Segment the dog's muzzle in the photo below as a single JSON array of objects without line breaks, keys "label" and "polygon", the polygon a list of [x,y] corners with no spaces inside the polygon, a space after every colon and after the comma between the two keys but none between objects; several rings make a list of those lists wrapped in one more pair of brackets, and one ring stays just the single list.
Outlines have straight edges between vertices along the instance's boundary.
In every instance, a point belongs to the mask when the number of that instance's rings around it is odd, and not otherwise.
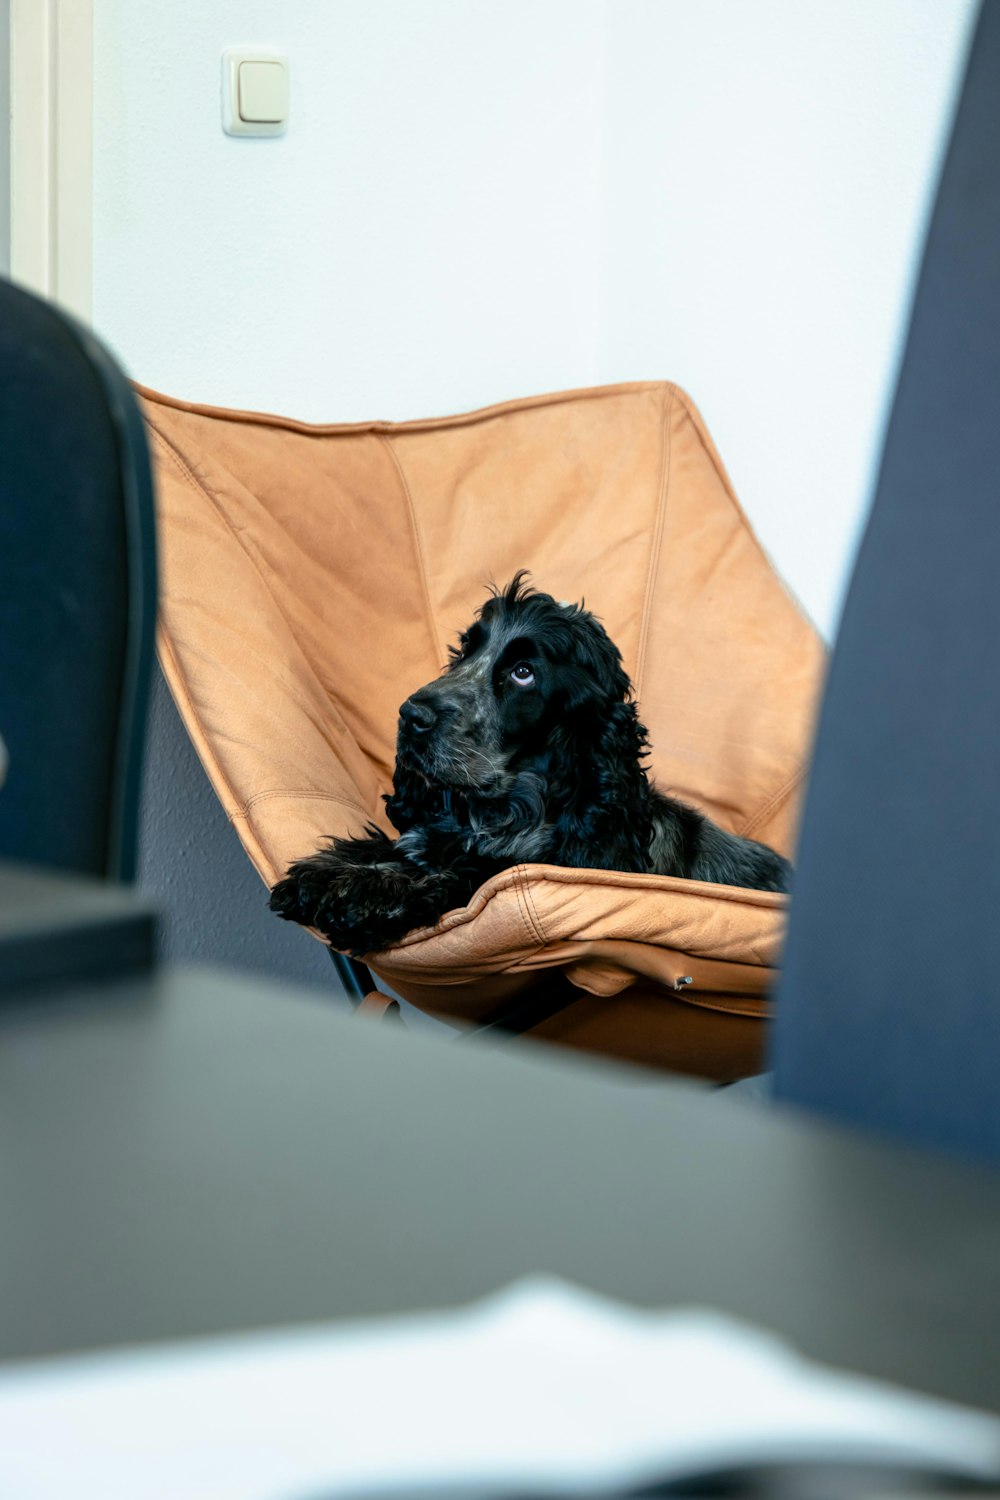
[{"label": "dog's muzzle", "polygon": [[433,783],[447,786],[481,788],[492,787],[504,770],[499,750],[484,742],[482,710],[474,690],[470,685],[456,684],[449,679],[443,685],[429,684],[412,695],[400,706],[396,754],[400,761]]},{"label": "dog's muzzle", "polygon": [[426,697],[416,694],[406,700],[399,709],[400,731],[419,737],[426,736],[434,727],[438,720],[438,711]]},{"label": "dog's muzzle", "polygon": [[400,706],[397,742],[397,753],[412,766],[433,777],[438,770],[440,759],[449,760],[447,730],[456,721],[456,708],[440,694],[425,688],[415,693]]}]

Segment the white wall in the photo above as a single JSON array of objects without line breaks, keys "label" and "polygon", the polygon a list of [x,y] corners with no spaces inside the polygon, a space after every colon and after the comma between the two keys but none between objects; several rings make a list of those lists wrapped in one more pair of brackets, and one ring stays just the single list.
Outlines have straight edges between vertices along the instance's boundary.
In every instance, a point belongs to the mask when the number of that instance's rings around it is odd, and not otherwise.
[{"label": "white wall", "polygon": [[[170,5],[96,0],[95,320],[144,382],[195,398],[260,406],[326,420],[430,414],[590,378],[596,367],[601,252],[593,232],[603,213],[602,5],[596,0],[422,0],[176,0]],[[285,138],[244,140],[223,135],[219,117],[219,53],[228,45],[274,42],[291,60],[292,116]]]},{"label": "white wall", "polygon": [[[432,415],[545,389],[640,377],[671,377],[686,386],[702,408],[749,513],[784,575],[823,630],[829,633],[866,500],[905,318],[915,257],[974,10],[972,0],[453,0],[174,0],[173,5],[95,0],[95,322],[141,381],[184,396],[331,420]],[[219,128],[219,53],[238,42],[281,44],[292,57],[292,126],[282,140],[229,139]]]},{"label": "white wall", "polygon": [[701,408],[760,538],[821,629],[830,634],[874,478],[922,237],[977,7],[962,0],[611,0],[608,49],[606,250],[603,258],[601,380],[667,373],[688,387]]},{"label": "white wall", "polygon": [[[95,324],[139,381],[189,399],[283,411],[318,421],[431,416],[543,390],[649,377],[680,381],[700,404],[752,521],[794,592],[829,635],[871,486],[924,225],[974,14],[970,0],[288,0],[95,0]],[[152,811],[147,818],[145,873],[177,911],[188,955],[211,956],[214,936],[184,866],[192,850],[206,882],[202,785],[167,704],[156,713]],[[220,53],[237,43],[280,45],[292,59],[292,121],[286,138],[229,139],[219,123]]]}]

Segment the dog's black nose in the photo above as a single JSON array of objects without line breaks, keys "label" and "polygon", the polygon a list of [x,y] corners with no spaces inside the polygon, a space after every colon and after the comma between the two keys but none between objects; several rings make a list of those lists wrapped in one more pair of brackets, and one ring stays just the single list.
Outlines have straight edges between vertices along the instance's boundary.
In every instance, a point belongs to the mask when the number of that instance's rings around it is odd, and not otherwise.
[{"label": "dog's black nose", "polygon": [[415,696],[408,699],[400,706],[400,717],[404,724],[414,732],[420,734],[428,732],[435,724],[437,716],[435,710],[427,700]]}]

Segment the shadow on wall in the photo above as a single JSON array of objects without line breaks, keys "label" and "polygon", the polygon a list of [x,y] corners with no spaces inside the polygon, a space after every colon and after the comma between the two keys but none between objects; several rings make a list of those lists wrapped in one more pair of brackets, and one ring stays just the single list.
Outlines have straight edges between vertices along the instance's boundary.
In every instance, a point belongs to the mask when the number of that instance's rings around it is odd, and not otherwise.
[{"label": "shadow on wall", "polygon": [[162,954],[168,962],[217,964],[322,988],[341,1006],[350,1007],[326,949],[302,931],[274,917],[267,909],[267,891],[248,859],[220,805],[184,729],[158,668],[152,685],[141,810],[138,885],[158,901],[162,919]]}]

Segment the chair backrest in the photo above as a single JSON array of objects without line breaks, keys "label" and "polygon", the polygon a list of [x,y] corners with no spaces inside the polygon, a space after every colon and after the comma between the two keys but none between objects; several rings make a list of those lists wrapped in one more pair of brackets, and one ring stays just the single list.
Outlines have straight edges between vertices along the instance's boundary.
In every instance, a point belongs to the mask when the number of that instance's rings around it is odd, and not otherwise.
[{"label": "chair backrest", "polygon": [[1000,170],[1000,5],[991,3],[981,13],[930,228],[871,516],[850,586],[828,679],[802,826],[784,973],[773,1040],[777,1095],[850,1121],[984,1157],[1000,1158],[1000,670]]},{"label": "chair backrest", "polygon": [[6,782],[0,790],[0,857],[126,881],[134,878],[143,733],[155,628],[156,574],[152,480],[144,428],[132,390],[111,357],[92,335],[57,309],[8,282],[0,281],[0,731],[10,756]]}]

